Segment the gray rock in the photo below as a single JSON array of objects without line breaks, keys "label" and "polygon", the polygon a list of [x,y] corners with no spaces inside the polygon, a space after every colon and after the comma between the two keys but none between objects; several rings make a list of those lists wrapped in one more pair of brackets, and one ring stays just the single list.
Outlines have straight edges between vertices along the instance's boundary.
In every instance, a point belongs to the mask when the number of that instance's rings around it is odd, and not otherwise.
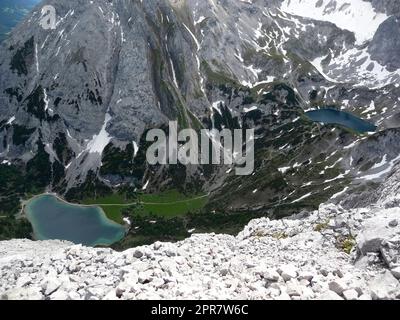
[{"label": "gray rock", "polygon": [[333,272],[334,275],[340,277],[338,278],[343,278],[344,276],[342,271],[338,269]]},{"label": "gray rock", "polygon": [[286,292],[282,292],[284,293],[280,293],[282,294],[274,299],[276,300],[285,301],[291,300],[291,298]]},{"label": "gray rock", "polygon": [[387,241],[383,242],[381,247],[380,252],[385,262],[388,266],[390,268],[394,268],[398,266],[400,266],[400,236],[398,235]]},{"label": "gray rock", "polygon": [[316,294],[315,293],[311,288],[307,287],[303,287],[302,290],[302,297],[301,295],[302,299],[308,300],[313,299],[314,299]]},{"label": "gray rock", "polygon": [[119,268],[120,267],[127,265],[127,263],[125,259],[124,258],[120,258],[116,260],[114,264],[115,266]]},{"label": "gray rock", "polygon": [[394,277],[400,280],[400,267],[397,267],[391,270],[391,271]]},{"label": "gray rock", "polygon": [[85,298],[87,300],[98,300],[103,298],[105,294],[104,288],[102,287],[90,287],[86,289],[86,293]]},{"label": "gray rock", "polygon": [[149,271],[141,272],[139,273],[138,278],[138,282],[142,284],[145,284],[151,282],[153,279],[152,273],[153,275],[153,273],[150,269]]},{"label": "gray rock", "polygon": [[123,281],[128,284],[131,285],[137,284],[139,277],[137,272],[131,272],[126,274],[123,277]]},{"label": "gray rock", "polygon": [[263,271],[263,276],[266,280],[275,282],[279,280],[280,279],[280,275],[279,274],[276,270],[272,269],[269,269],[264,272]]},{"label": "gray rock", "polygon": [[81,296],[78,292],[74,291],[72,291],[68,293],[68,300],[81,300]]},{"label": "gray rock", "polygon": [[291,297],[297,296],[299,297],[301,296],[303,291],[301,286],[297,282],[293,281],[295,282],[291,282],[287,283],[287,291],[286,289],[287,294]]},{"label": "gray rock", "polygon": [[357,300],[359,296],[359,294],[356,290],[352,289],[348,290],[347,290],[343,292],[343,295],[346,300]]},{"label": "gray rock", "polygon": [[311,273],[313,272],[306,272],[302,271],[304,272],[300,272],[298,278],[300,280],[306,280],[311,281],[314,277],[315,276]]},{"label": "gray rock", "polygon": [[229,269],[223,268],[225,269],[221,269],[220,271],[220,275],[224,277],[228,275],[229,273]]},{"label": "gray rock", "polygon": [[372,300],[372,298],[370,294],[365,294],[365,293],[361,295],[358,299],[359,300],[368,301]]},{"label": "gray rock", "polygon": [[357,245],[359,250],[362,255],[366,255],[368,253],[375,253],[380,252],[383,242],[388,241],[394,237],[400,231],[400,227],[397,228],[389,227],[388,228],[389,222],[393,220],[394,216],[400,218],[400,210],[388,210],[387,212],[383,211],[374,217],[367,220],[363,223],[361,231],[357,237]]},{"label": "gray rock", "polygon": [[3,294],[1,298],[3,300],[43,300],[43,296],[41,292],[41,288],[37,287],[30,287],[28,288],[19,288],[13,289]]},{"label": "gray rock", "polygon": [[104,300],[108,301],[119,300],[118,296],[122,298],[123,292],[119,292],[118,289],[116,290],[112,290],[105,295],[103,299]]},{"label": "gray rock", "polygon": [[44,294],[47,296],[49,296],[53,294],[54,292],[58,290],[61,285],[62,284],[58,281],[54,279],[50,279],[52,280],[48,280],[44,286],[43,285],[44,290]]},{"label": "gray rock", "polygon": [[320,272],[323,276],[327,277],[329,274],[329,270],[328,270],[324,268],[320,270]]},{"label": "gray rock", "polygon": [[347,227],[347,223],[346,222],[343,218],[339,217],[334,220],[334,229],[336,230],[341,229],[345,227]]},{"label": "gray rock", "polygon": [[398,56],[398,52],[400,52],[400,35],[395,30],[400,30],[400,18],[393,16],[388,18],[385,22],[381,24],[373,38],[367,50],[371,53],[371,58],[377,61],[386,66],[388,70],[393,71],[400,68],[400,60]]},{"label": "gray rock", "polygon": [[289,281],[289,280],[297,277],[297,268],[292,265],[283,265],[285,266],[281,266],[278,271],[281,275],[281,276],[285,281]]},{"label": "gray rock", "polygon": [[138,258],[138,259],[142,258],[144,254],[143,253],[141,250],[138,249],[133,252],[133,257]]},{"label": "gray rock", "polygon": [[344,280],[340,279],[333,281],[329,283],[329,289],[334,292],[340,295],[347,289],[347,285]]},{"label": "gray rock", "polygon": [[400,287],[399,281],[394,277],[390,271],[386,271],[385,273],[381,275],[376,277],[375,279],[371,281],[369,287],[371,291],[372,298],[375,300],[385,300],[389,299],[394,298],[394,294],[399,291]]},{"label": "gray rock", "polygon": [[310,285],[310,281],[306,279],[303,279],[299,281],[300,285],[304,286],[305,287],[311,286]]},{"label": "gray rock", "polygon": [[24,287],[31,283],[32,280],[30,276],[25,274],[23,275],[22,275],[17,279],[16,286],[19,287]]},{"label": "gray rock", "polygon": [[62,290],[58,290],[54,292],[53,292],[50,297],[51,300],[55,300],[62,301],[68,300],[69,296],[70,295],[66,292]]},{"label": "gray rock", "polygon": [[378,253],[368,253],[366,257],[367,259],[368,264],[371,265],[375,264],[380,263],[380,257]]},{"label": "gray rock", "polygon": [[138,272],[142,272],[147,271],[150,267],[148,263],[140,261],[138,261],[131,263],[131,265],[132,269],[137,271]]},{"label": "gray rock", "polygon": [[68,270],[72,273],[77,272],[81,270],[81,266],[79,264],[75,263],[71,263],[68,267]]},{"label": "gray rock", "polygon": [[398,220],[393,220],[389,222],[389,226],[395,228],[393,227],[397,227],[399,224]]}]

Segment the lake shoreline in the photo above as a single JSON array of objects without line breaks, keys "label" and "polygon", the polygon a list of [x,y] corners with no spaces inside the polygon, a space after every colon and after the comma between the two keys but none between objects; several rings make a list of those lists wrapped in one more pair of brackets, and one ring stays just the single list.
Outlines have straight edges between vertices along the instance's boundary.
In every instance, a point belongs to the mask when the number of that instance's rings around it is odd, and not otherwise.
[{"label": "lake shoreline", "polygon": [[339,125],[362,134],[365,133],[376,132],[378,128],[376,125],[369,122],[356,116],[351,113],[339,110],[332,108],[320,108],[306,111],[305,114],[310,120],[316,123],[330,124],[334,124]]},{"label": "lake shoreline", "polygon": [[[129,230],[129,226],[120,224],[108,218],[105,212],[100,206],[94,205],[82,205],[70,203],[54,193],[46,192],[23,201],[21,210],[23,217],[29,221],[33,230],[32,238],[37,241],[41,240],[56,239],[70,241],[80,244],[96,247],[110,247],[115,243],[123,240]],[[61,228],[55,223],[59,222],[63,223]],[[73,240],[74,234],[81,240]],[[44,202],[43,204],[35,203],[35,201],[40,201]],[[28,208],[31,204],[35,208]],[[78,209],[84,209],[81,213]],[[96,237],[98,237],[99,241],[97,243]],[[40,209],[40,205],[45,206]],[[109,239],[109,242],[103,239]],[[94,238],[90,240],[92,235]],[[34,211],[35,209],[40,211]]]},{"label": "lake shoreline", "polygon": [[[101,206],[103,205],[94,204],[81,204],[68,202],[68,201],[60,197],[57,193],[46,192],[41,194],[36,195],[31,198],[30,199],[21,201],[21,217],[27,218],[26,217],[25,208],[27,203],[43,196],[52,196],[56,198],[59,201],[65,204],[78,207],[95,208],[101,210],[107,219],[108,219],[114,223],[118,224],[118,225],[127,227],[127,224],[120,224],[117,222],[109,218]],[[114,206],[122,206],[122,204],[114,204]],[[107,205],[105,204],[104,204],[105,207]],[[112,205],[111,203],[110,206]]]}]

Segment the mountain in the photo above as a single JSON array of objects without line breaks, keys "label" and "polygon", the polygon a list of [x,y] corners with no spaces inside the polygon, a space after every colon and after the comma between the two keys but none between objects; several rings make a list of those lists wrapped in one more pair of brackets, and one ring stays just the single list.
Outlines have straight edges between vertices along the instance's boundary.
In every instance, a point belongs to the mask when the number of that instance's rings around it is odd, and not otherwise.
[{"label": "mountain", "polygon": [[40,0],[2,0],[2,2],[0,5],[0,42],[4,40],[7,36],[7,35],[12,29],[15,26],[20,22],[39,1]]},{"label": "mountain", "polygon": [[[46,190],[55,192],[70,200],[79,201],[83,198],[144,189],[148,193],[177,188],[184,193],[205,193],[210,195],[206,211],[221,213],[225,229],[233,219],[242,226],[253,217],[265,216],[280,217],[307,209],[314,209],[327,200],[340,201],[344,197],[349,208],[362,201],[373,202],[380,184],[391,172],[398,160],[400,65],[398,60],[399,40],[395,31],[398,24],[396,1],[292,0],[216,1],[174,0],[122,1],[48,0],[41,3],[54,6],[58,15],[56,30],[44,30],[40,25],[41,11],[35,10],[2,42],[0,52],[0,139],[1,178],[6,182],[0,193],[4,213],[18,212],[20,198]],[[255,128],[255,173],[245,177],[236,176],[229,166],[149,166],[145,160],[146,147],[145,134],[151,128],[164,128],[170,120],[178,120],[180,128]],[[326,106],[349,112],[376,124],[379,132],[363,135],[339,126],[316,124],[305,116],[305,111]]]}]

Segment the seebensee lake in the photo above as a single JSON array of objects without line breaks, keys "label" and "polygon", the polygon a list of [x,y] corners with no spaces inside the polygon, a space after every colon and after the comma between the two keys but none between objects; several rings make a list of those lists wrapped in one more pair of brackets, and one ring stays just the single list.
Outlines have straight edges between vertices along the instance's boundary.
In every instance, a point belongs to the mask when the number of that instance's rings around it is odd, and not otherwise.
[{"label": "seebensee lake", "polygon": [[58,199],[55,195],[46,194],[34,198],[27,202],[25,206],[25,212],[33,227],[35,239],[40,240],[48,240],[52,239],[67,240],[77,244],[82,244],[86,246],[108,246],[121,240],[124,236],[126,231],[124,227],[108,219],[104,213],[100,208],[93,206],[83,206],[70,204]]}]

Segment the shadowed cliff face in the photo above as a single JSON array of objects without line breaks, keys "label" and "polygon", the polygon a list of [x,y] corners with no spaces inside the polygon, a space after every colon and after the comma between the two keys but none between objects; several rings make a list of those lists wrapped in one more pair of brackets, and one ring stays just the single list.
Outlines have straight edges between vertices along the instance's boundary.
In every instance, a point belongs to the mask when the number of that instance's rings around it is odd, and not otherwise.
[{"label": "shadowed cliff face", "polygon": [[172,9],[163,2],[155,1],[144,4],[133,1],[120,1],[115,3],[100,1],[94,5],[87,1],[49,1],[57,10],[58,24],[55,30],[43,30],[39,25],[41,13],[35,11],[3,45],[1,68],[4,72],[1,81],[2,92],[8,92],[2,99],[5,118],[16,117],[12,125],[22,124],[26,127],[35,128],[35,132],[25,142],[25,148],[13,148],[12,140],[7,154],[17,157],[30,157],[27,153],[39,140],[52,147],[56,138],[62,134],[66,143],[65,148],[75,155],[75,161],[67,163],[53,154],[52,161],[59,161],[64,167],[69,164],[68,181],[74,184],[81,174],[83,181],[88,170],[98,168],[103,150],[111,139],[118,143],[139,142],[142,134],[146,128],[159,126],[170,120],[180,119],[181,126],[194,126],[194,112],[204,111],[203,106],[207,106],[207,101],[201,90],[197,61],[192,54],[195,44],[190,32],[181,24]]},{"label": "shadowed cliff face", "polygon": [[[357,13],[357,6],[341,6],[341,2],[315,1],[313,19],[294,2],[257,0],[252,3],[230,0],[218,1],[170,1],[164,0],[130,1],[47,0],[42,3],[53,5],[57,13],[57,24],[55,30],[44,30],[39,23],[42,18],[39,8],[33,11],[0,46],[0,159],[23,168],[34,178],[45,172],[39,185],[63,193],[77,186],[99,185],[108,190],[125,183],[141,188],[150,179],[149,190],[171,186],[212,191],[216,202],[233,204],[233,210],[248,206],[260,208],[282,202],[297,210],[298,199],[314,198],[303,205],[313,207],[340,191],[358,174],[358,170],[348,170],[350,159],[347,147],[353,143],[369,143],[342,128],[324,127],[320,128],[303,117],[305,109],[328,105],[343,109],[377,124],[380,130],[398,127],[399,70],[396,62],[374,47],[383,42],[397,51],[395,36],[381,31],[390,21],[368,28],[370,34],[360,36],[358,25],[343,25],[333,18]],[[230,175],[229,168],[190,168],[150,167],[146,164],[144,132],[152,128],[165,126],[169,120],[178,120],[180,128],[256,128],[257,137],[256,170],[253,176],[241,179]],[[365,1],[367,15],[385,21],[386,12]],[[126,159],[130,167],[121,169],[116,159]],[[372,152],[368,156],[373,162],[379,158]],[[231,200],[234,195],[241,195],[244,200]],[[131,152],[137,144],[140,153]]]}]

